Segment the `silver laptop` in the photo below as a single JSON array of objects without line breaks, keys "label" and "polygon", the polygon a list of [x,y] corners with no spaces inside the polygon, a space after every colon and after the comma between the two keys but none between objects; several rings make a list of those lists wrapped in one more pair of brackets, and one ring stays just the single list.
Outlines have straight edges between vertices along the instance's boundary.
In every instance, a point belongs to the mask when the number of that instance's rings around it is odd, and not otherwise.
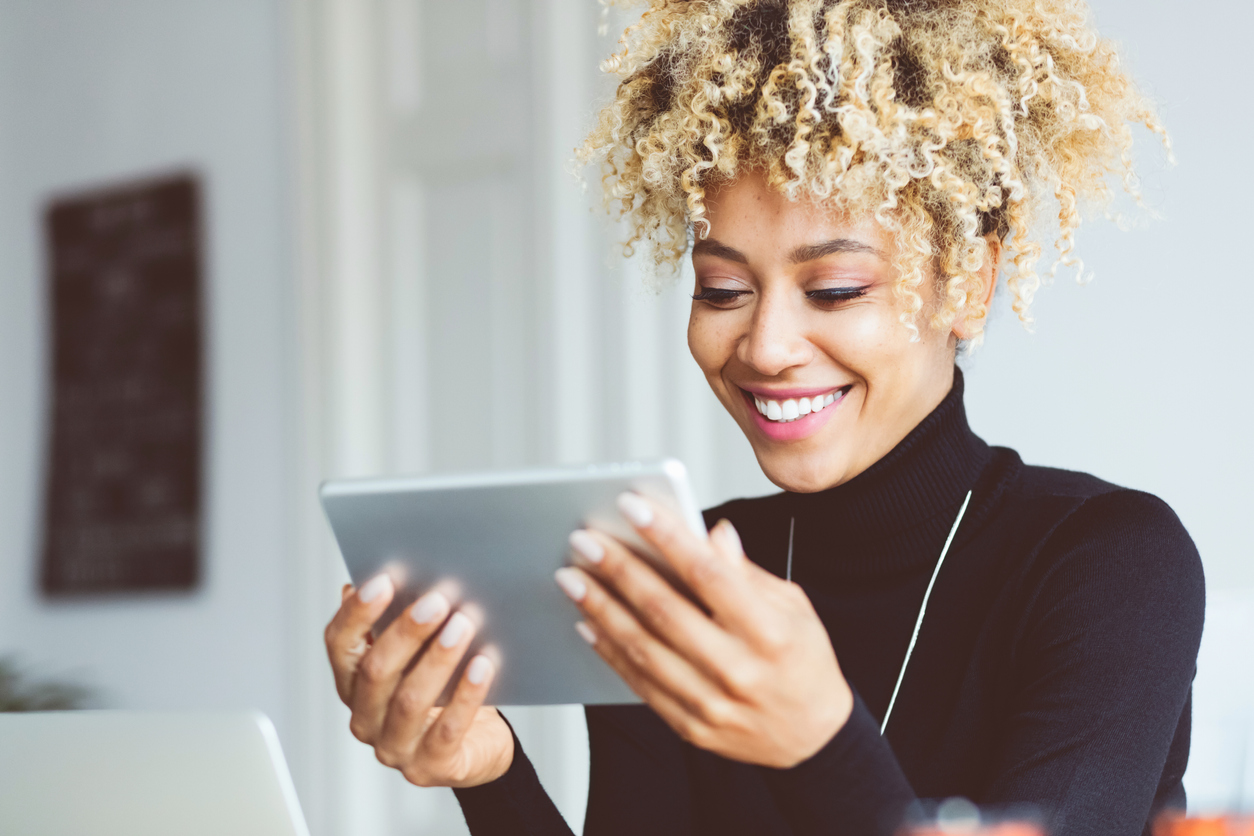
[{"label": "silver laptop", "polygon": [[309,836],[273,724],[259,712],[209,713],[160,713],[113,711],[0,713],[0,832],[8,836],[250,836]]}]

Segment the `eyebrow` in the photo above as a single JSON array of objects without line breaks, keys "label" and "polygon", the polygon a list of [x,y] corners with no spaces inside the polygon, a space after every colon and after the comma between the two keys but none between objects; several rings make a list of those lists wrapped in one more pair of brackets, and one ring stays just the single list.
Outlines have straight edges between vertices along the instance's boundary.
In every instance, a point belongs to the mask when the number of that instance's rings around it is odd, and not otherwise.
[{"label": "eyebrow", "polygon": [[[815,244],[803,245],[796,248],[789,254],[789,261],[795,265],[839,253],[854,253],[871,254],[883,259],[884,255],[879,249],[857,240],[845,238],[838,238]],[[705,238],[694,243],[693,255],[704,254],[747,265],[748,259],[743,253],[713,238]]]},{"label": "eyebrow", "polygon": [[715,239],[705,238],[695,242],[693,248],[693,255],[704,254],[743,264],[749,263],[747,257],[739,251]]},{"label": "eyebrow", "polygon": [[838,253],[857,253],[874,255],[883,259],[884,255],[880,250],[868,244],[853,239],[839,238],[817,244],[800,246],[793,250],[789,257],[790,262],[796,264],[802,263]]}]

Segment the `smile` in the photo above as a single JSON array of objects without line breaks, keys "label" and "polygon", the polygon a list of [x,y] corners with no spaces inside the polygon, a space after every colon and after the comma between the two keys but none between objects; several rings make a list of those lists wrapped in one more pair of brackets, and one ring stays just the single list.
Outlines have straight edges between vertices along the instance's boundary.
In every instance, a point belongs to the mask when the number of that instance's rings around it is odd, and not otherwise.
[{"label": "smile", "polygon": [[751,394],[758,412],[772,422],[789,423],[809,414],[816,413],[833,404],[841,397],[847,389],[843,388],[811,397],[791,398],[782,400],[768,399]]},{"label": "smile", "polygon": [[816,389],[799,389],[772,392],[764,391],[753,392],[740,388],[746,404],[750,408],[751,422],[766,438],[776,442],[789,442],[801,440],[818,432],[839,409],[845,397],[854,386],[850,384],[845,386],[828,390]]}]

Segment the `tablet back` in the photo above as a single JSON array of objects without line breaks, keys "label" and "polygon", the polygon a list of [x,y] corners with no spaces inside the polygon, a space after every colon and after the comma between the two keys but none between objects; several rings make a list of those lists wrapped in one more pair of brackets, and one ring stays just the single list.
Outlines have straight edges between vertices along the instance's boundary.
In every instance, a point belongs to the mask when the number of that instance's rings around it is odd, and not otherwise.
[{"label": "tablet back", "polygon": [[165,836],[176,833],[185,836],[309,836],[273,725],[259,712],[168,713],[115,711],[76,711],[0,714],[0,833],[10,836]]},{"label": "tablet back", "polygon": [[480,626],[475,645],[462,664],[485,646],[499,665],[488,701],[497,705],[582,704],[638,702],[630,690],[574,631],[579,614],[554,583],[553,572],[570,561],[569,533],[588,525],[618,536],[643,550],[644,545],[616,511],[615,498],[625,490],[635,490],[671,507],[702,537],[706,532],[681,462],[667,461],[400,479],[349,480],[325,483],[321,492],[323,505],[354,583],[359,585],[381,571],[387,571],[402,591],[376,627],[377,632],[420,594],[438,583]]}]

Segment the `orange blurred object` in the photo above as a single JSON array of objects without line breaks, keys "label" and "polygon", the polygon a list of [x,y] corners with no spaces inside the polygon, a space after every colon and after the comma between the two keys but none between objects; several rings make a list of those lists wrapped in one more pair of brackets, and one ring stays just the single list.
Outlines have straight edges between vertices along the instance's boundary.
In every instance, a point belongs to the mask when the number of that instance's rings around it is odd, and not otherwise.
[{"label": "orange blurred object", "polygon": [[[964,836],[1045,836],[1044,831],[1037,825],[1024,822],[1009,822],[999,824],[982,826],[974,829],[958,831]],[[954,836],[955,830],[942,830],[932,825],[919,828],[913,828],[908,831],[909,836]],[[1154,836],[1159,836],[1156,830]]]},{"label": "orange blurred object", "polygon": [[1186,817],[1174,812],[1162,815],[1156,820],[1153,829],[1153,836],[1254,836],[1254,817],[1230,815],[1211,817]]}]

